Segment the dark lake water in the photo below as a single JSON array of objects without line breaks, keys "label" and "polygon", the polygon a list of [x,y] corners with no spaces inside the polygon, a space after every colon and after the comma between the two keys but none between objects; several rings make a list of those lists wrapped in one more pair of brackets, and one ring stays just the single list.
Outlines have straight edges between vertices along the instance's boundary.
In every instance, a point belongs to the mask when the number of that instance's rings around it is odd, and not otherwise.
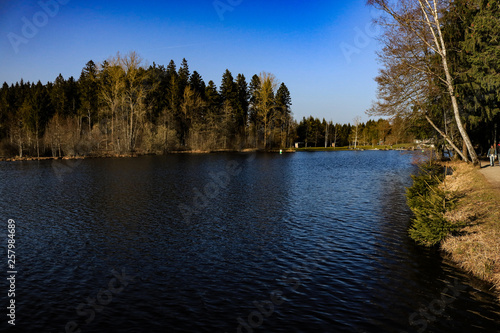
[{"label": "dark lake water", "polygon": [[[0,296],[3,320],[0,331],[33,332],[499,332],[500,308],[488,286],[466,275],[435,251],[416,246],[407,236],[410,213],[405,203],[405,187],[410,185],[416,155],[392,151],[324,152],[325,153],[177,155],[128,159],[92,159],[80,161],[0,162],[0,208],[3,269]],[[16,327],[7,324],[7,219],[16,221]]]}]

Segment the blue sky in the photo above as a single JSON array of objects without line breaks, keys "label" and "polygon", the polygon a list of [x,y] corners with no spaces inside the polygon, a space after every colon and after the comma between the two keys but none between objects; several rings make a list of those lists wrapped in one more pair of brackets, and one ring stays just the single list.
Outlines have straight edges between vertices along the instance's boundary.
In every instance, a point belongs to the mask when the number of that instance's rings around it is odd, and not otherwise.
[{"label": "blue sky", "polygon": [[186,57],[191,71],[197,70],[206,82],[213,80],[219,87],[222,75],[227,67],[235,77],[240,72],[250,81],[252,75],[264,71],[272,73],[290,89],[292,100],[292,110],[297,121],[310,115],[340,123],[352,122],[355,116],[361,116],[364,121],[368,119],[364,113],[375,97],[376,84],[373,79],[378,72],[375,52],[379,46],[374,37],[380,32],[371,23],[373,13],[371,8],[365,6],[366,1],[270,1],[252,0],[115,1],[45,0],[0,1],[0,81],[11,84],[22,79],[26,81],[54,81],[60,72],[65,78],[73,76],[77,79],[84,65],[91,59],[98,63],[117,53],[138,52],[147,64],[158,63],[166,66],[172,58],[177,65]]}]

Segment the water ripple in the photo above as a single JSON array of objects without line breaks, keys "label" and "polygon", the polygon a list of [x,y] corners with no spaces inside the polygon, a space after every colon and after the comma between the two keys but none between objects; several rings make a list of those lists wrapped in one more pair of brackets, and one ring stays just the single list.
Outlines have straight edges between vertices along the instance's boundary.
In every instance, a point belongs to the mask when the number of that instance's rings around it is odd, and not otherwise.
[{"label": "water ripple", "polygon": [[[73,321],[85,332],[241,332],[246,326],[256,332],[417,332],[421,327],[410,318],[430,310],[429,304],[450,293],[450,285],[460,289],[443,311],[425,324],[428,332],[495,331],[500,317],[500,308],[486,285],[468,277],[440,256],[439,252],[418,247],[407,236],[410,213],[405,203],[404,187],[409,185],[412,157],[394,152],[301,153],[286,155],[260,154],[251,159],[245,154],[149,157],[134,159],[97,159],[69,165],[64,174],[58,173],[52,162],[0,163],[1,194],[0,209],[6,218],[15,218],[18,224],[20,291],[16,301],[19,305],[19,321],[25,331],[63,331],[66,323]],[[89,323],[77,308],[107,289],[117,273],[123,270],[133,278]],[[214,196],[203,191],[213,180],[213,175],[225,171],[229,162],[239,166],[242,172],[227,177]],[[181,204],[193,210],[189,222],[179,208]]]}]

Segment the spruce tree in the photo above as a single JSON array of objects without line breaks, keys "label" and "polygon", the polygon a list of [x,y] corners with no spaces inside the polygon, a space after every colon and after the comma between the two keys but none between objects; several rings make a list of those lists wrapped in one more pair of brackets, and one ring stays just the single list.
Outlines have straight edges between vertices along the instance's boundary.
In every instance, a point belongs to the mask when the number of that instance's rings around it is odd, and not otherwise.
[{"label": "spruce tree", "polygon": [[205,89],[205,96],[207,112],[206,116],[208,124],[207,123],[209,141],[212,148],[217,148],[218,144],[217,140],[220,135],[221,115],[221,98],[217,90],[215,83],[211,79]]},{"label": "spruce tree", "polygon": [[88,131],[91,131],[93,122],[96,120],[98,111],[99,91],[98,76],[98,72],[97,67],[91,59],[86,65],[82,71],[78,82],[79,86],[80,104],[79,115],[81,119],[86,119],[88,126]]},{"label": "spruce tree", "polygon": [[275,99],[276,99],[277,126],[280,130],[280,147],[283,148],[288,145],[288,139],[290,130],[291,114],[291,98],[290,93],[287,87],[283,82],[281,84],[277,91]]},{"label": "spruce tree", "polygon": [[190,74],[189,68],[187,60],[184,57],[178,72],[178,82],[179,96],[183,96],[184,92],[184,89],[188,86],[189,82]]},{"label": "spruce tree", "polygon": [[468,64],[466,74],[470,79],[470,83],[479,93],[481,104],[477,111],[483,111],[476,116],[492,121],[496,117],[500,111],[500,1],[496,0],[483,0],[475,2],[479,4],[479,9],[475,14],[470,25],[466,30],[465,39],[462,45]]},{"label": "spruce tree", "polygon": [[237,97],[236,112],[236,118],[237,130],[242,139],[245,137],[248,119],[249,105],[249,96],[248,87],[245,76],[242,74],[238,74],[236,80]]},{"label": "spruce tree", "polygon": [[205,96],[205,90],[206,86],[201,76],[197,71],[193,71],[189,79],[189,84],[190,88],[202,98],[206,97]]},{"label": "spruce tree", "polygon": [[220,88],[220,94],[222,105],[223,120],[222,118],[223,125],[224,148],[228,148],[228,144],[233,144],[235,137],[238,132],[237,127],[237,113],[238,93],[236,84],[232,75],[230,71],[227,68],[222,77],[222,80]]},{"label": "spruce tree", "polygon": [[0,90],[0,140],[7,136],[8,132],[8,128],[7,123],[9,117],[10,109],[9,97],[10,89],[7,83],[5,82],[4,82],[2,87]]},{"label": "spruce tree", "polygon": [[68,105],[66,95],[66,82],[61,74],[59,74],[51,88],[50,93],[51,103],[54,109],[54,112],[61,116],[66,116],[67,114]]},{"label": "spruce tree", "polygon": [[249,123],[253,131],[254,139],[255,143],[255,147],[257,147],[258,133],[258,121],[259,123],[258,114],[259,94],[261,83],[259,76],[257,74],[253,75],[249,85]]}]

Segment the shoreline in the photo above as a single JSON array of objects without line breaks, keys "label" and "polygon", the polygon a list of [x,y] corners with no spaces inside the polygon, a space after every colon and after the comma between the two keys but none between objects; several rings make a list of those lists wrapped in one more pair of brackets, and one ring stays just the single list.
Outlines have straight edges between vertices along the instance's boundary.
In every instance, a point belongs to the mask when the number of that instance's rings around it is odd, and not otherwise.
[{"label": "shoreline", "polygon": [[135,158],[143,156],[161,156],[175,154],[209,154],[232,153],[295,153],[296,149],[289,148],[287,149],[271,149],[267,150],[252,148],[246,148],[248,149],[236,150],[229,149],[207,150],[188,150],[168,151],[164,153],[140,153],[140,152],[120,154],[92,154],[85,156],[65,156],[61,157],[45,156],[35,157],[37,156],[7,157],[0,156],[0,162],[36,161],[49,160],[76,160],[100,158]]},{"label": "shoreline", "polygon": [[440,185],[444,190],[452,193],[458,198],[456,207],[444,215],[450,222],[460,222],[465,223],[465,227],[461,229],[459,233],[447,236],[440,244],[440,249],[444,252],[443,254],[459,267],[475,277],[492,285],[492,289],[500,303],[500,248],[498,244],[500,237],[500,204],[496,201],[500,194],[500,188],[494,185],[490,179],[485,177],[480,168],[461,162],[449,162],[442,164],[453,169],[453,174],[445,176],[445,181]]},{"label": "shoreline", "polygon": [[344,147],[326,147],[328,148],[320,147],[273,149],[246,148],[241,150],[229,149],[201,150],[177,150],[167,151],[163,153],[144,153],[140,152],[117,154],[91,154],[83,156],[65,156],[61,157],[45,156],[35,157],[37,156],[10,157],[0,156],[0,162],[36,161],[49,160],[75,160],[101,158],[135,158],[143,156],[160,156],[174,154],[209,154],[232,153],[284,153],[309,152],[322,152],[326,151],[330,152],[337,151],[420,151],[418,150],[426,151],[431,148],[401,147],[394,147],[392,148],[383,146],[379,148],[367,147],[354,148]]}]

